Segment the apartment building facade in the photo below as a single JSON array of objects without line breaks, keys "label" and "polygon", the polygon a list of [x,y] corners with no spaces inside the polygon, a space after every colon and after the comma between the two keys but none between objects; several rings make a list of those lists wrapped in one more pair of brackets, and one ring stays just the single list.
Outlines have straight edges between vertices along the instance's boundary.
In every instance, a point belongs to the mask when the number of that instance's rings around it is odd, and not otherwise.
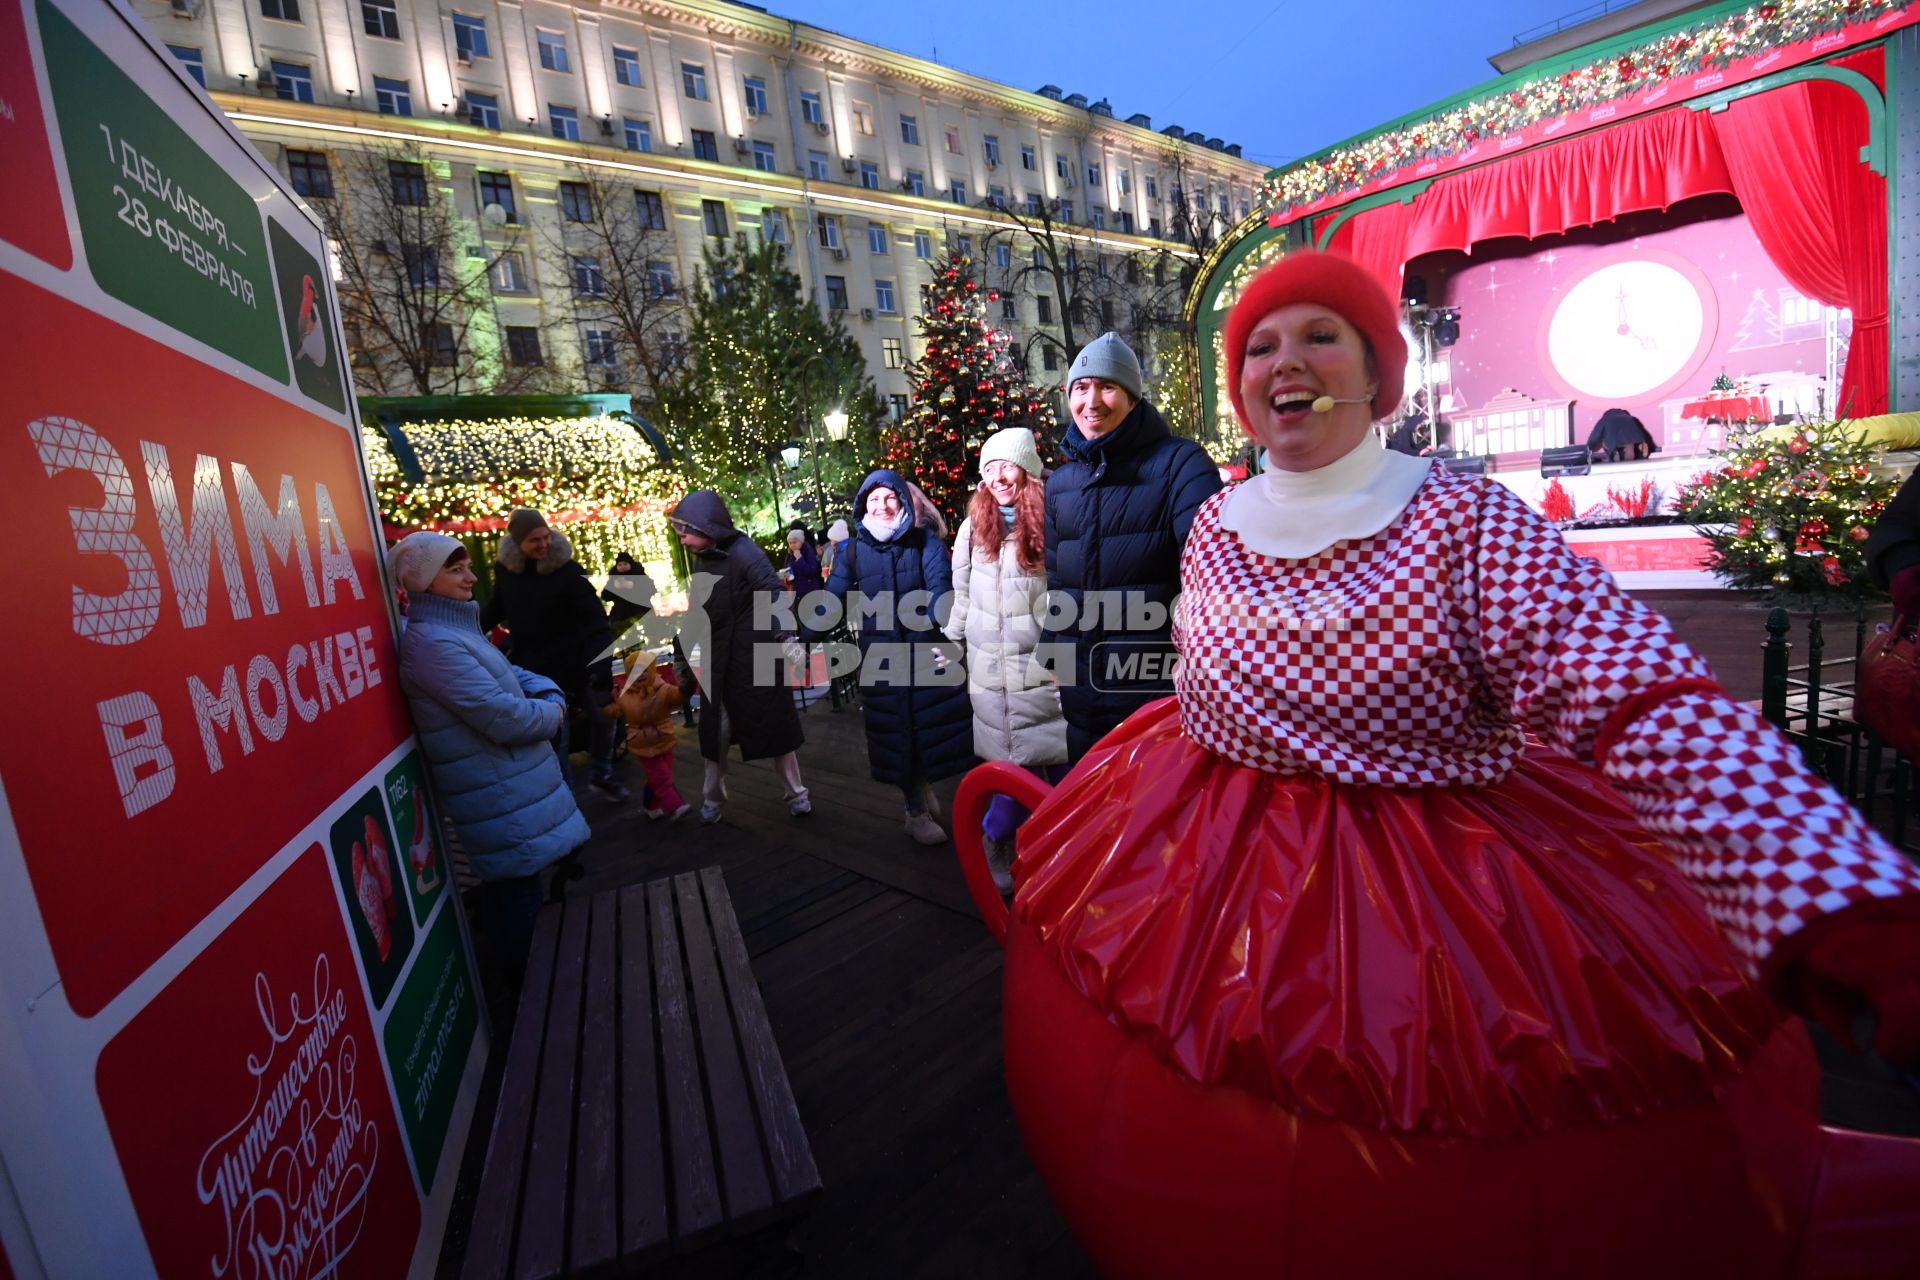
[{"label": "apartment building facade", "polygon": [[[953,245],[975,248],[991,282],[1010,280],[1028,249],[991,205],[1044,209],[1062,241],[1097,260],[1163,252],[1184,259],[1250,214],[1261,169],[1220,142],[1113,116],[1106,105],[1048,87],[1029,93],[725,0],[552,2],[546,0],[133,0],[136,11],[225,112],[311,203],[339,199],[351,155],[371,149],[418,148],[432,160],[428,178],[475,241],[466,251],[492,263],[491,317],[470,332],[513,360],[604,369],[608,336],[574,320],[581,273],[541,249],[569,214],[566,184],[586,173],[629,187],[670,233],[670,248],[647,267],[661,288],[685,288],[710,237],[738,232],[787,244],[790,264],[822,306],[844,309],[884,399],[905,406],[904,364],[916,355],[912,318],[935,256]],[[995,319],[1026,341],[1062,318],[1045,282],[1010,291]],[[1035,342],[1033,373],[1044,384],[1058,353]],[[1084,316],[1077,340],[1099,332],[1102,316]]]}]

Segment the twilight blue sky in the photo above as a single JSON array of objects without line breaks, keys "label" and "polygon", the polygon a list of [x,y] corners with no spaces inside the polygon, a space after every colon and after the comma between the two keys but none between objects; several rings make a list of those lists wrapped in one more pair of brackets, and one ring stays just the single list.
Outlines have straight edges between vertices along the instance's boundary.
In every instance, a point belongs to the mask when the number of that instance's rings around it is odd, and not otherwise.
[{"label": "twilight blue sky", "polygon": [[911,0],[757,0],[776,14],[928,59],[1030,91],[1050,82],[1094,100],[1108,97],[1118,118],[1145,111],[1158,129],[1173,122],[1243,146],[1246,157],[1269,166],[1312,152],[1496,76],[1486,56],[1510,46],[1513,35],[1596,5],[1592,0],[1148,0],[1068,4],[1046,0],[959,0],[953,3],[915,3]]}]

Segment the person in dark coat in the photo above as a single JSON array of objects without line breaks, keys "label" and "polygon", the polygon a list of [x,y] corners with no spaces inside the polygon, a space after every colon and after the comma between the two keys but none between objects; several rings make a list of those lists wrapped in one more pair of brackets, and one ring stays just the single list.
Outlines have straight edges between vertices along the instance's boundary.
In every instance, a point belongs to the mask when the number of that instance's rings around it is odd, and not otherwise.
[{"label": "person in dark coat", "polygon": [[[512,662],[551,680],[565,693],[569,706],[585,714],[589,728],[590,786],[618,801],[629,793],[613,776],[615,725],[597,712],[612,699],[612,633],[608,618],[584,569],[574,560],[569,540],[549,527],[539,511],[516,508],[498,547],[492,594],[479,614],[483,632],[503,623],[512,635]],[[563,773],[570,773],[564,732],[555,744],[562,757]]]},{"label": "person in dark coat", "polygon": [[1890,592],[1897,613],[1910,623],[1920,619],[1920,469],[1910,474],[1877,519],[1864,547],[1870,576],[1875,584]]},{"label": "person in dark coat", "polygon": [[802,781],[796,754],[805,739],[786,679],[786,669],[800,649],[793,632],[781,628],[783,588],[766,553],[734,526],[724,500],[711,489],[691,492],[669,513],[669,521],[693,560],[688,621],[679,637],[705,700],[699,723],[700,747],[705,766],[700,822],[717,823],[726,794],[727,746],[737,745],[744,760],[772,758],[791,814],[797,817],[811,813],[810,796]]},{"label": "person in dark coat", "polygon": [[803,600],[809,595],[824,589],[824,579],[820,560],[805,529],[795,528],[788,531],[787,538],[788,551],[782,575],[792,589],[796,600]]},{"label": "person in dark coat", "polygon": [[905,831],[912,839],[927,846],[946,842],[929,783],[961,773],[973,765],[971,709],[960,646],[944,639],[938,630],[951,606],[952,583],[949,553],[932,528],[917,516],[909,486],[898,473],[883,469],[872,472],[857,490],[852,535],[838,550],[826,590],[839,600],[856,626],[862,656],[860,683],[871,772],[875,780],[900,786],[905,802]]},{"label": "person in dark coat", "polygon": [[1061,440],[1066,461],[1047,478],[1045,498],[1045,561],[1049,588],[1066,596],[1074,607],[1058,638],[1075,647],[1075,671],[1061,682],[1070,762],[1076,762],[1100,739],[1146,703],[1172,693],[1171,607],[1179,591],[1180,555],[1198,507],[1223,485],[1216,465],[1197,442],[1174,436],[1159,412],[1142,397],[1140,362],[1117,334],[1107,333],[1080,351],[1068,373],[1072,420]]},{"label": "person in dark coat", "polygon": [[1615,406],[1601,414],[1589,436],[1587,449],[1595,462],[1620,462],[1646,459],[1660,450],[1643,423],[1627,410]]},{"label": "person in dark coat", "polygon": [[616,555],[605,587],[599,597],[609,605],[608,614],[612,633],[618,648],[643,641],[644,635],[632,629],[652,613],[652,600],[657,590],[651,578],[629,553],[621,552]]}]

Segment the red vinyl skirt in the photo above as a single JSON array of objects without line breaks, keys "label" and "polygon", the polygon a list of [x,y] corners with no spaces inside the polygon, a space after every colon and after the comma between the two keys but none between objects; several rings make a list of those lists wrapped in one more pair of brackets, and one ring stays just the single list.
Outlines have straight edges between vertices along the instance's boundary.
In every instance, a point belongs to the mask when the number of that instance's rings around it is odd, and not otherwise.
[{"label": "red vinyl skirt", "polygon": [[1215,756],[1184,737],[1173,698],[1139,712],[1084,759],[1020,831],[1013,924],[1085,1002],[1193,1084],[1233,1087],[1292,1113],[1389,1133],[1503,1138],[1601,1126],[1663,1110],[1708,1105],[1772,1035],[1781,1015],[1748,981],[1693,891],[1603,778],[1567,758],[1535,750],[1503,782],[1481,789],[1392,789],[1265,773]]}]

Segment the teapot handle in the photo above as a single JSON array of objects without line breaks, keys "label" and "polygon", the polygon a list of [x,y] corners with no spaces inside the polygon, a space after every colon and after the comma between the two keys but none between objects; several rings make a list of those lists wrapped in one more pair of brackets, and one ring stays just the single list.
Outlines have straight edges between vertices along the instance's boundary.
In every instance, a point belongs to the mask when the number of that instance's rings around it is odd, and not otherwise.
[{"label": "teapot handle", "polygon": [[957,855],[971,895],[992,938],[1004,947],[1010,923],[1009,908],[995,887],[985,858],[982,823],[991,800],[997,795],[1006,795],[1032,811],[1050,796],[1052,787],[1025,769],[1006,761],[993,761],[974,768],[963,778],[955,797],[952,823]]}]

